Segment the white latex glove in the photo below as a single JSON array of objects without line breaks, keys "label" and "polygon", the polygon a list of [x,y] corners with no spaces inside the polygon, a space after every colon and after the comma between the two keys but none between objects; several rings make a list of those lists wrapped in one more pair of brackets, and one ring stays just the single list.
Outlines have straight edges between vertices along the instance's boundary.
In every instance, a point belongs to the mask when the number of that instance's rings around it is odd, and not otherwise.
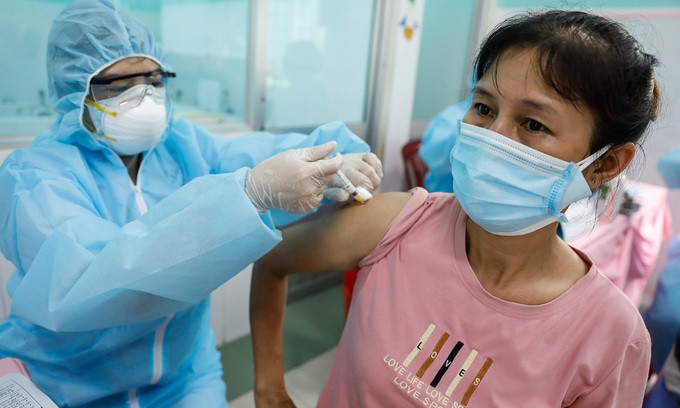
[{"label": "white latex glove", "polygon": [[305,213],[318,205],[323,198],[323,190],[333,174],[341,168],[343,160],[341,156],[325,159],[336,147],[336,142],[332,141],[322,145],[306,148],[288,150],[275,155],[263,161],[252,169],[246,177],[246,193],[257,210],[261,213],[271,209],[277,209],[293,213]]},{"label": "white latex glove", "polygon": [[[372,153],[353,153],[343,155],[343,160],[342,171],[357,189],[362,188],[372,194],[379,188],[383,175],[382,164],[378,157]],[[341,202],[348,200],[350,196],[348,192],[342,188],[342,183],[336,174],[331,179],[323,193],[325,197],[331,200]]]}]

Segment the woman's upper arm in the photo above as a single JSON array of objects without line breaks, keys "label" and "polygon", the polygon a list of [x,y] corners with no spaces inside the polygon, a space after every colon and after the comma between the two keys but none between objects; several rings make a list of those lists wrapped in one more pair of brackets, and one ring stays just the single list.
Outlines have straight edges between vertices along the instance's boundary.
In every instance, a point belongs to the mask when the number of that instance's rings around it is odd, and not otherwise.
[{"label": "woman's upper arm", "polygon": [[262,262],[283,274],[302,272],[320,272],[330,270],[342,270],[355,269],[360,261],[377,246],[384,232],[411,196],[411,193],[382,193],[364,204],[352,203],[311,221],[294,225],[282,231],[283,241],[263,258]]}]

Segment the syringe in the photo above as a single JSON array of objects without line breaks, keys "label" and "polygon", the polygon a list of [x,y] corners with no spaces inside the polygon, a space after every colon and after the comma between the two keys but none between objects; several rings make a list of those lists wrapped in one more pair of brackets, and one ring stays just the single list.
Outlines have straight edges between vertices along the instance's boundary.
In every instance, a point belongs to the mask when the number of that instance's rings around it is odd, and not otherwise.
[{"label": "syringe", "polygon": [[344,173],[340,170],[338,170],[337,174],[342,183],[342,187],[348,192],[353,199],[363,204],[373,196],[365,189],[361,187],[358,188],[354,186]]}]

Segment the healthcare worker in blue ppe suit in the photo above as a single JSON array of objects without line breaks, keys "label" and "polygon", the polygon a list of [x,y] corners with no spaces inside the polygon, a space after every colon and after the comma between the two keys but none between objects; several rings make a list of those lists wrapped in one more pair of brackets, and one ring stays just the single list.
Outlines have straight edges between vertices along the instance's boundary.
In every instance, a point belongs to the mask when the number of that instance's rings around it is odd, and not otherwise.
[{"label": "healthcare worker in blue ppe suit", "polygon": [[[652,305],[642,314],[652,340],[652,368],[656,373],[660,372],[670,353],[677,335],[680,330],[680,235],[675,235],[668,243],[666,247],[666,257],[664,266],[660,273],[659,278]],[[680,188],[680,147],[662,156],[656,167],[669,188],[676,189]]]},{"label": "healthcare worker in blue ppe suit", "polygon": [[[325,124],[310,135],[292,134],[277,136],[263,132],[232,139],[214,136],[187,121],[173,119],[171,100],[166,91],[173,74],[149,29],[107,1],[71,2],[54,21],[48,40],[47,63],[50,99],[59,116],[48,132],[38,136],[33,145],[9,155],[0,170],[0,249],[16,268],[7,286],[12,302],[10,317],[0,325],[0,357],[18,357],[25,363],[35,384],[60,406],[191,407],[227,407],[220,360],[209,320],[209,293],[274,247],[281,239],[274,223],[292,221],[295,217],[284,213],[304,213],[316,206],[325,194],[340,200],[347,198],[336,187],[333,175],[341,167],[354,183],[372,191],[378,187],[382,173],[379,159],[368,153],[369,147],[340,123]],[[338,153],[360,153],[330,156],[337,145]]]},{"label": "healthcare worker in blue ppe suit", "polygon": [[442,155],[441,152],[450,152],[458,135],[460,127],[459,123],[470,107],[472,98],[471,91],[474,87],[475,83],[474,75],[470,75],[467,82],[466,99],[447,107],[433,118],[425,129],[418,154],[426,165],[428,169],[424,179],[424,187],[431,192],[453,192],[453,179],[450,168],[451,164],[447,155]]},{"label": "healthcare worker in blue ppe suit", "polygon": [[[652,370],[659,374],[659,381],[650,394],[644,404],[644,408],[669,408],[680,407],[680,235],[676,235],[667,244],[665,264],[660,274],[653,302],[643,316],[652,341]],[[680,147],[663,156],[659,161],[657,168],[669,188],[680,188]]]},{"label": "healthcare worker in blue ppe suit", "polygon": [[471,102],[471,98],[469,95],[465,100],[449,106],[433,118],[428,125],[424,133],[418,154],[427,166],[428,170],[424,179],[424,187],[431,192],[453,192],[453,179],[450,169],[451,165],[447,155],[441,153],[451,151],[459,131],[459,123],[465,114],[469,109]]}]

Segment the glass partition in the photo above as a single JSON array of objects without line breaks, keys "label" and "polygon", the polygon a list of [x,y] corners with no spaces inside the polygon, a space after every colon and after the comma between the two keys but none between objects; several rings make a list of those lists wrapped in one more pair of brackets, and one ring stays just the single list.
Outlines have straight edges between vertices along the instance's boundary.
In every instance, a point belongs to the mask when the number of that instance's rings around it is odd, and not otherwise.
[{"label": "glass partition", "polygon": [[[246,115],[247,64],[248,52],[248,0],[170,0],[160,1],[123,0],[118,2],[152,29],[156,38],[164,46],[168,64],[178,73],[173,91],[176,104],[176,117],[186,117],[214,129],[228,129],[230,124],[242,124]],[[27,0],[17,1],[1,0],[3,9],[0,18],[0,47],[4,60],[0,67],[0,147],[27,144],[26,139],[46,129],[56,117],[48,99],[45,60],[47,38],[53,19],[69,1],[59,0]]]},{"label": "glass partition", "polygon": [[361,123],[365,121],[366,104],[374,7],[374,1],[358,0],[328,1],[320,0],[269,0],[267,15],[267,63],[266,100],[264,116],[265,128],[310,127],[334,120],[342,120],[349,123]]},{"label": "glass partition", "polygon": [[[375,1],[347,0],[340,2],[316,0],[269,0],[258,4],[258,15],[266,18],[251,19],[252,8],[249,0],[117,0],[120,4],[147,25],[164,48],[168,63],[177,74],[174,86],[175,116],[188,118],[217,132],[243,129],[254,115],[248,109],[249,84],[264,83],[265,103],[249,107],[263,118],[264,128],[271,130],[310,128],[328,121],[341,120],[349,124],[365,124]],[[0,48],[3,52],[3,62],[0,66],[0,147],[13,147],[29,143],[36,134],[48,128],[55,118],[47,93],[47,79],[45,69],[46,41],[53,20],[69,0],[1,0],[4,12],[0,13]],[[265,56],[262,70],[255,69],[249,55],[253,51]],[[256,31],[264,36],[253,46],[249,37],[255,28],[249,26],[249,21],[258,21]]]},{"label": "glass partition", "polygon": [[464,99],[472,64],[470,57],[474,26],[476,6],[477,1],[471,0],[450,1],[446,0],[427,0],[425,4],[416,87],[412,117],[414,121],[429,120],[447,107]]},{"label": "glass partition", "polygon": [[[247,65],[248,51],[248,0],[175,1],[163,1],[158,10],[151,10],[149,25],[157,18],[159,24],[155,28],[156,35],[164,46],[168,62],[178,75],[175,83],[174,96],[177,117],[185,117],[206,125],[230,122],[243,123],[246,116]],[[141,17],[142,11],[131,7]]]},{"label": "glass partition", "polygon": [[48,100],[45,60],[47,38],[52,19],[58,14],[66,2],[61,2],[38,0],[26,0],[22,1],[2,1],[3,11],[0,15],[0,48],[3,60],[0,64],[0,143],[10,145],[19,143],[19,136],[33,134],[46,129],[56,116]]}]

